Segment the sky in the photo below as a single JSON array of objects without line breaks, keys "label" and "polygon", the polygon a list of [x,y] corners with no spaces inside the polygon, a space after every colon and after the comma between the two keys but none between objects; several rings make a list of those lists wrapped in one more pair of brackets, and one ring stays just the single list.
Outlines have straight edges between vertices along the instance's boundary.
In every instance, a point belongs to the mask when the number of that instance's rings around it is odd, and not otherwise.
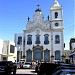
[{"label": "sky", "polygon": [[[5,40],[13,41],[14,43],[14,37],[15,33],[23,33],[23,29],[24,30],[26,29],[27,19],[28,21],[28,16],[29,16],[31,21],[33,20],[33,16],[37,7],[38,3],[39,4],[42,11],[42,13],[44,16],[44,20],[46,20],[48,15],[50,15],[50,8],[53,4],[54,0],[0,0],[0,39]],[[70,38],[71,38],[75,37],[75,7],[74,9],[75,5],[75,0],[58,0],[59,4],[62,6],[63,10],[63,22],[64,32],[64,36],[65,50],[69,50],[69,46]]]}]

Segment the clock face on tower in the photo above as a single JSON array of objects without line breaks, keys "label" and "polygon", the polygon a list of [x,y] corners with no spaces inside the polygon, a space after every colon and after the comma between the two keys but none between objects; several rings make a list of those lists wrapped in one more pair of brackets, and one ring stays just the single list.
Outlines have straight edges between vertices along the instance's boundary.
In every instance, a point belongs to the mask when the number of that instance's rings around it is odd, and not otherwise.
[{"label": "clock face on tower", "polygon": [[58,26],[58,23],[55,23],[55,26]]}]

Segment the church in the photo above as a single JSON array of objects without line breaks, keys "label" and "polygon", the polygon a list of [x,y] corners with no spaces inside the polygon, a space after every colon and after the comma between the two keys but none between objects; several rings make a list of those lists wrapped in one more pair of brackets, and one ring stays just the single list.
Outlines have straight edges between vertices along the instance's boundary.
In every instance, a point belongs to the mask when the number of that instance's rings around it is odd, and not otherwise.
[{"label": "church", "polygon": [[50,12],[49,10],[50,13],[46,20],[44,20],[44,15],[42,13],[41,8],[40,10],[39,5],[36,6],[38,6],[33,16],[33,21],[30,21],[30,19],[28,16],[28,21],[26,25],[26,29],[22,31],[24,32],[21,34],[17,33],[19,34],[15,34],[15,45],[16,45],[18,49],[17,54],[17,60],[19,61],[21,59],[25,59],[26,62],[37,61],[37,60],[39,61],[52,62],[54,60],[62,60],[62,56],[64,55],[64,43],[63,28],[64,30],[63,23],[63,11],[61,6],[57,0],[55,0],[53,4],[50,8]]}]

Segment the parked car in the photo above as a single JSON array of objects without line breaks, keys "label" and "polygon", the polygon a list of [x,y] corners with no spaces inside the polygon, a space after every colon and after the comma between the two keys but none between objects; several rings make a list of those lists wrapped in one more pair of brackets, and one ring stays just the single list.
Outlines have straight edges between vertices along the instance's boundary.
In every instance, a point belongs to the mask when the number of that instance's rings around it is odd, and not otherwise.
[{"label": "parked car", "polygon": [[31,67],[31,62],[26,62],[23,64],[23,68],[28,69],[32,68]]},{"label": "parked car", "polygon": [[64,64],[66,63],[64,61],[54,60],[52,63]]},{"label": "parked car", "polygon": [[[35,71],[37,72],[37,75],[45,75],[43,74],[48,75],[53,75],[54,72],[61,69],[70,69],[68,68],[72,69],[70,68],[75,68],[75,66],[71,64],[61,63],[63,64],[57,63],[42,63],[37,66]],[[58,69],[58,67],[59,67],[59,68]],[[59,75],[59,74],[58,73],[58,75]]]},{"label": "parked car", "polygon": [[59,64],[51,63],[42,63],[40,64],[36,67],[36,69],[37,75],[52,75],[53,71],[57,68],[58,65],[59,67]]},{"label": "parked car", "polygon": [[62,69],[58,70],[51,75],[75,75],[75,67],[74,69],[64,68],[66,69]]},{"label": "parked car", "polygon": [[13,75],[17,74],[16,73],[16,64],[11,61],[0,61],[0,74],[4,74],[3,73],[7,75],[13,73]]}]

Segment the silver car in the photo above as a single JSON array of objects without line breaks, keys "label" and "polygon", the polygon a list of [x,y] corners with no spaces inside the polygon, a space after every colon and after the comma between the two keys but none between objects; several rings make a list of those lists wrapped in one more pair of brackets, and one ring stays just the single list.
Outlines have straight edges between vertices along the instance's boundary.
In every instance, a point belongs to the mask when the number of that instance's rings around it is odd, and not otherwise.
[{"label": "silver car", "polygon": [[30,62],[26,62],[23,64],[23,68],[28,69],[32,68],[31,67],[31,63]]}]

